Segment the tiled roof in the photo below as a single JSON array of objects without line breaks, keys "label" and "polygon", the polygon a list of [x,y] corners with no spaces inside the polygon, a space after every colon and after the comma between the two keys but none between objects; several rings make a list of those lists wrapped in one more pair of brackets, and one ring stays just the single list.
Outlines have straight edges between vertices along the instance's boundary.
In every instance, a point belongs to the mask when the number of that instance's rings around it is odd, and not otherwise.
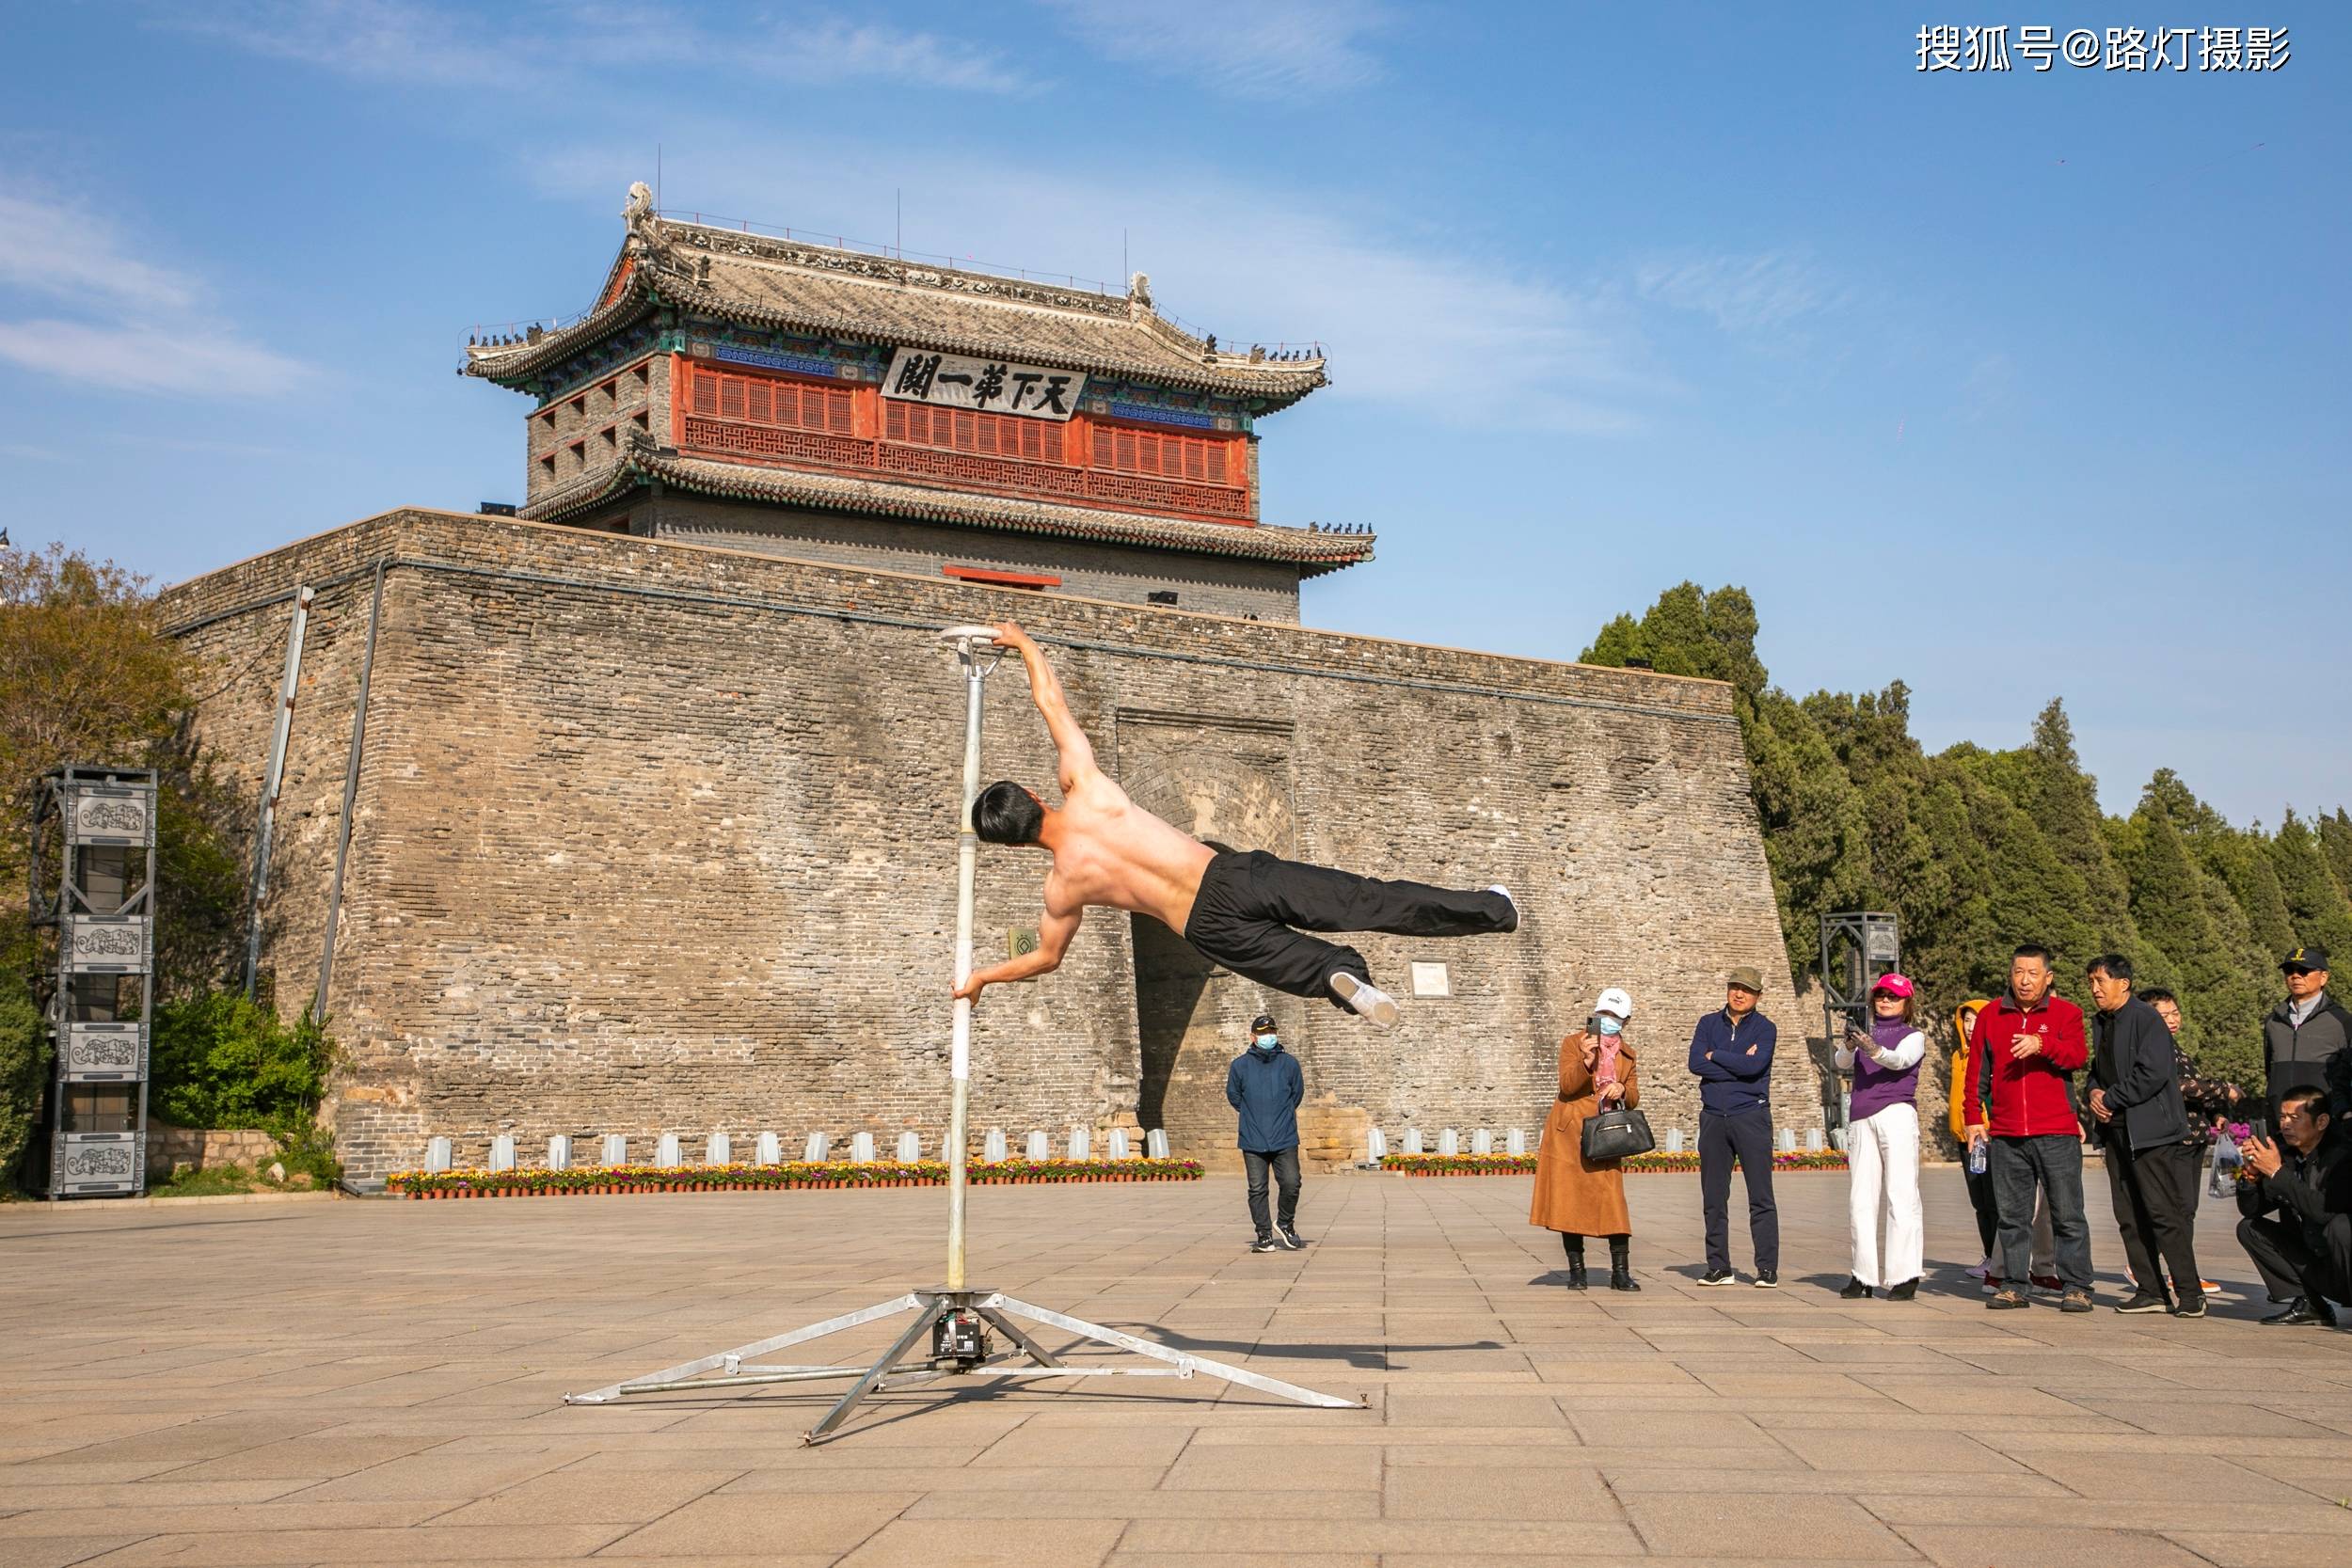
[{"label": "tiled roof", "polygon": [[1158,315],[1140,274],[1125,296],[1022,280],[639,214],[597,308],[580,321],[524,341],[468,346],[467,373],[504,382],[525,379],[660,304],[755,325],[816,332],[845,340],[905,345],[1125,376],[1162,386],[1234,397],[1279,409],[1327,383],[1319,352],[1285,358],[1214,348]]},{"label": "tiled roof", "polygon": [[1297,564],[1305,576],[1314,576],[1373,559],[1375,535],[1155,517],[1045,501],[1022,500],[886,481],[868,480],[683,456],[660,449],[641,433],[620,464],[523,508],[518,515],[536,521],[566,521],[649,481],[707,496],[948,522],[1007,531],[1077,538],[1176,551],[1267,560]]}]

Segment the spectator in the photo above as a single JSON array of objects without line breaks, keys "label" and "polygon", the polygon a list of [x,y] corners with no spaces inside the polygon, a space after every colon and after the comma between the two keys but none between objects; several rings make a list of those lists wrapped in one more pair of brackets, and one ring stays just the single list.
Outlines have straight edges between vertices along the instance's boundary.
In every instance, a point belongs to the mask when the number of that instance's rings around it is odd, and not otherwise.
[{"label": "spectator", "polygon": [[[2083,1066],[2088,1054],[2080,1008],[2051,992],[2054,975],[2048,948],[2029,943],[2015,949],[2008,992],[1978,1016],[1978,1049],[1987,1057],[1989,1071],[1967,1084],[1966,1132],[1971,1143],[1989,1137],[1989,1161],[1998,1205],[2002,1284],[1987,1304],[1993,1309],[2019,1309],[2030,1305],[2025,1285],[2037,1194],[2048,1200],[2063,1312],[2083,1313],[2092,1310],[2090,1249],[2082,1192],[2081,1130],[2070,1094],[2072,1074]],[[1990,1084],[1989,1103],[1980,1084]]]},{"label": "spectator", "polygon": [[1772,1190],[1772,1132],[1768,1085],[1776,1044],[1776,1026],[1756,1009],[1764,982],[1758,969],[1741,966],[1727,976],[1724,1007],[1701,1017],[1689,1050],[1688,1069],[1699,1078],[1702,1101],[1698,1142],[1706,1230],[1707,1272],[1697,1283],[1709,1287],[1732,1284],[1727,1219],[1730,1177],[1735,1157],[1744,1177],[1757,1288],[1777,1287],[1778,1227]]},{"label": "spectator", "polygon": [[2236,1234],[2261,1274],[2273,1302],[2285,1302],[2285,1309],[2260,1321],[2271,1325],[2335,1324],[2328,1300],[2352,1301],[2352,1138],[2329,1133],[2333,1123],[2323,1090],[2308,1084],[2288,1089],[2282,1099],[2278,1142],[2253,1137],[2245,1148],[2245,1171],[2237,1191],[2242,1216]]},{"label": "spectator", "polygon": [[[1852,1267],[1842,1299],[1867,1299],[1877,1287],[1887,1286],[1889,1300],[1912,1300],[1923,1271],[1923,1219],[1918,1189],[1919,1122],[1915,1102],[1916,1083],[1927,1042],[1915,1024],[1915,987],[1906,976],[1891,973],[1878,979],[1871,992],[1872,1018],[1867,1032],[1849,1022],[1845,1040],[1836,1050],[1836,1068],[1854,1072],[1847,1131]],[[1883,1217],[1886,1245],[1882,1259],[1879,1229]]]},{"label": "spectator", "polygon": [[[1980,1238],[1981,1262],[1965,1272],[1968,1277],[1980,1281],[1983,1294],[1993,1295],[2003,1287],[1996,1266],[1998,1212],[1991,1170],[1973,1170],[1966,1130],[1967,1083],[1972,1077],[1981,1079],[1990,1069],[1990,1058],[1979,1058],[1974,1048],[1978,1020],[1989,1002],[1977,998],[1962,1005],[1955,1015],[1955,1025],[1960,1040],[1947,1087],[1947,1120],[1952,1138],[1963,1148],[1963,1172]],[[2056,1275],[2055,1244],[2046,1204],[2037,1196],[2029,1258],[2029,1284],[2056,1293],[2061,1285]],[[1979,1083],[1979,1096],[1989,1095],[1989,1079]]]},{"label": "spectator", "polygon": [[[2217,1183],[2223,1147],[2227,1148],[2232,1170],[2237,1164],[2236,1147],[2221,1129],[2227,1115],[2235,1109],[2242,1093],[2233,1083],[2204,1079],[2178,1042],[2184,1018],[2175,995],[2167,989],[2148,988],[2135,992],[2153,1008],[2172,1037],[2174,1063],[2191,1132],[2185,1141],[2192,1165],[2203,1166],[2210,1148]],[[2193,1231],[2199,1195],[2197,1182],[2189,1188],[2189,1223]],[[2209,1293],[2216,1288],[2210,1280],[2202,1280],[2200,1288]]]},{"label": "spectator", "polygon": [[2352,1015],[2328,994],[2328,953],[2320,946],[2297,946],[2280,964],[2288,994],[2265,1019],[2264,1047],[2266,1098],[2273,1125],[2280,1123],[2283,1096],[2288,1089],[2309,1085],[2328,1091],[2330,1116],[2340,1118],[2352,1112]]},{"label": "spectator", "polygon": [[[2092,959],[2086,972],[2097,1011],[2088,1104],[2108,1178],[2113,1208],[2135,1289],[2115,1309],[2127,1315],[2170,1310],[2180,1317],[2201,1318],[2207,1309],[2194,1256],[2193,1226],[2199,1162],[2179,1084],[2177,1046],[2155,1007],[2133,996],[2133,966],[2122,955],[2107,954]],[[2169,1295],[2156,1259],[2159,1254],[2171,1279]]]},{"label": "spectator", "polygon": [[1583,1156],[1582,1132],[1587,1119],[1608,1106],[1638,1107],[1640,1095],[1634,1051],[1622,1035],[1633,1008],[1627,991],[1613,986],[1602,992],[1585,1027],[1566,1037],[1560,1045],[1558,1092],[1540,1143],[1530,1223],[1561,1233],[1572,1290],[1587,1289],[1585,1238],[1593,1234],[1608,1237],[1611,1255],[1611,1290],[1639,1291],[1629,1269],[1629,1219],[1619,1160],[1587,1161]]},{"label": "spectator", "polygon": [[[1303,1101],[1303,1075],[1295,1058],[1284,1053],[1273,1017],[1263,1012],[1251,1022],[1251,1046],[1234,1058],[1229,1069],[1226,1096],[1239,1117],[1237,1143],[1242,1151],[1248,1181],[1248,1201],[1256,1237],[1251,1251],[1263,1253],[1281,1248],[1295,1250],[1304,1245],[1294,1226],[1300,1189],[1296,1108]],[[1271,1217],[1268,1207],[1268,1175],[1279,1189],[1279,1208]]]}]

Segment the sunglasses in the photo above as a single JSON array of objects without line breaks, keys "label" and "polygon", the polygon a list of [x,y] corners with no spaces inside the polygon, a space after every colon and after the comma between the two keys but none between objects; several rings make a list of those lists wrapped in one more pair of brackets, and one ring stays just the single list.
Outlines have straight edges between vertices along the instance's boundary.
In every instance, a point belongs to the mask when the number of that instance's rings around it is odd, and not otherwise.
[{"label": "sunglasses", "polygon": [[2282,973],[2289,977],[2302,977],[2315,972],[2306,967],[2300,966],[2287,966],[2282,968]]}]

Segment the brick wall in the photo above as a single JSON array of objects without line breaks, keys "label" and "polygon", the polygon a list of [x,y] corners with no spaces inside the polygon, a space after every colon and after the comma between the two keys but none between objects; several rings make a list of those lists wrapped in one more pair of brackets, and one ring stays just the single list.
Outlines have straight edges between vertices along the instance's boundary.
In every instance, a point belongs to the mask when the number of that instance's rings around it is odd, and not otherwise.
[{"label": "brick wall", "polygon": [[[1681,1048],[1729,965],[1779,963],[1776,920],[1726,688],[1708,682],[1513,659],[1225,618],[456,515],[404,510],[318,536],[168,590],[165,613],[217,669],[200,726],[225,775],[257,791],[294,585],[319,584],[264,915],[279,1006],[291,1014],[315,988],[373,565],[389,561],[329,1013],[347,1055],[332,1106],[347,1160],[362,1173],[415,1164],[426,1134],[448,1133],[471,1161],[502,1131],[531,1148],[549,1135],[783,1133],[920,1131],[931,1148],[943,1132],[961,701],[951,660],[927,628],[1018,615],[1047,642],[1103,758],[1144,802],[1202,835],[1381,875],[1513,887],[1526,916],[1515,937],[1446,943],[1363,938],[1375,973],[1405,991],[1409,960],[1445,961],[1454,996],[1410,1003],[1405,1026],[1384,1037],[1323,1005],[1267,997],[1125,916],[1094,912],[1060,974],[986,996],[975,1027],[974,1130],[1136,1125],[1147,1099],[1180,1141],[1208,1150],[1223,1136],[1221,1078],[1248,1016],[1270,1002],[1305,1067],[1317,1129],[1536,1126],[1551,1100],[1557,1042],[1609,983],[1630,987],[1654,1124],[1695,1125]],[[1049,782],[1053,757],[1016,666],[989,683],[987,774]],[[989,956],[1037,917],[1038,851],[983,853],[977,945]],[[1787,1052],[1776,1089],[1786,1121],[1812,1126],[1817,1088],[1803,1052]],[[1789,1036],[1805,1033],[1782,996],[1766,998]]]},{"label": "brick wall", "polygon": [[1063,594],[1142,605],[1152,591],[1175,591],[1179,609],[1293,623],[1298,620],[1298,568],[1276,562],[1173,553],[877,517],[844,515],[674,496],[631,509],[638,529],[661,539],[937,577],[946,563],[1061,577]]}]

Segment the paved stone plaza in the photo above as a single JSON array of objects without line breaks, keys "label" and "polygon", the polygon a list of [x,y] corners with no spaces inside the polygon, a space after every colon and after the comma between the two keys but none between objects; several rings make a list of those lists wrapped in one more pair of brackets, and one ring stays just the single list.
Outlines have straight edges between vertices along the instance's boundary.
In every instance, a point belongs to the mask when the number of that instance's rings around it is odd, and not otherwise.
[{"label": "paved stone plaza", "polygon": [[815,1564],[1448,1564],[1499,1557],[1737,1562],[1926,1560],[1949,1565],[2352,1565],[2352,1333],[2261,1328],[2226,1203],[2204,1209],[2205,1272],[2224,1285],[2214,1320],[2116,1316],[2120,1252],[2101,1195],[2092,1199],[2102,1311],[1990,1314],[1960,1271],[1976,1252],[1957,1171],[1927,1177],[1931,1293],[1914,1304],[1844,1303],[1844,1177],[1783,1178],[1784,1289],[1699,1290],[1695,1179],[1631,1179],[1640,1295],[1560,1289],[1554,1238],[1525,1226],[1526,1179],[1311,1179],[1301,1254],[1248,1255],[1240,1183],[975,1190],[975,1283],[1366,1402],[1364,1411],[1299,1410],[1202,1379],[886,1393],[825,1447],[800,1446],[822,1398],[779,1387],[567,1409],[557,1398],[936,1282],[945,1201],[937,1190],[426,1203],[361,1202],[0,1209],[0,1564],[616,1563]]}]

